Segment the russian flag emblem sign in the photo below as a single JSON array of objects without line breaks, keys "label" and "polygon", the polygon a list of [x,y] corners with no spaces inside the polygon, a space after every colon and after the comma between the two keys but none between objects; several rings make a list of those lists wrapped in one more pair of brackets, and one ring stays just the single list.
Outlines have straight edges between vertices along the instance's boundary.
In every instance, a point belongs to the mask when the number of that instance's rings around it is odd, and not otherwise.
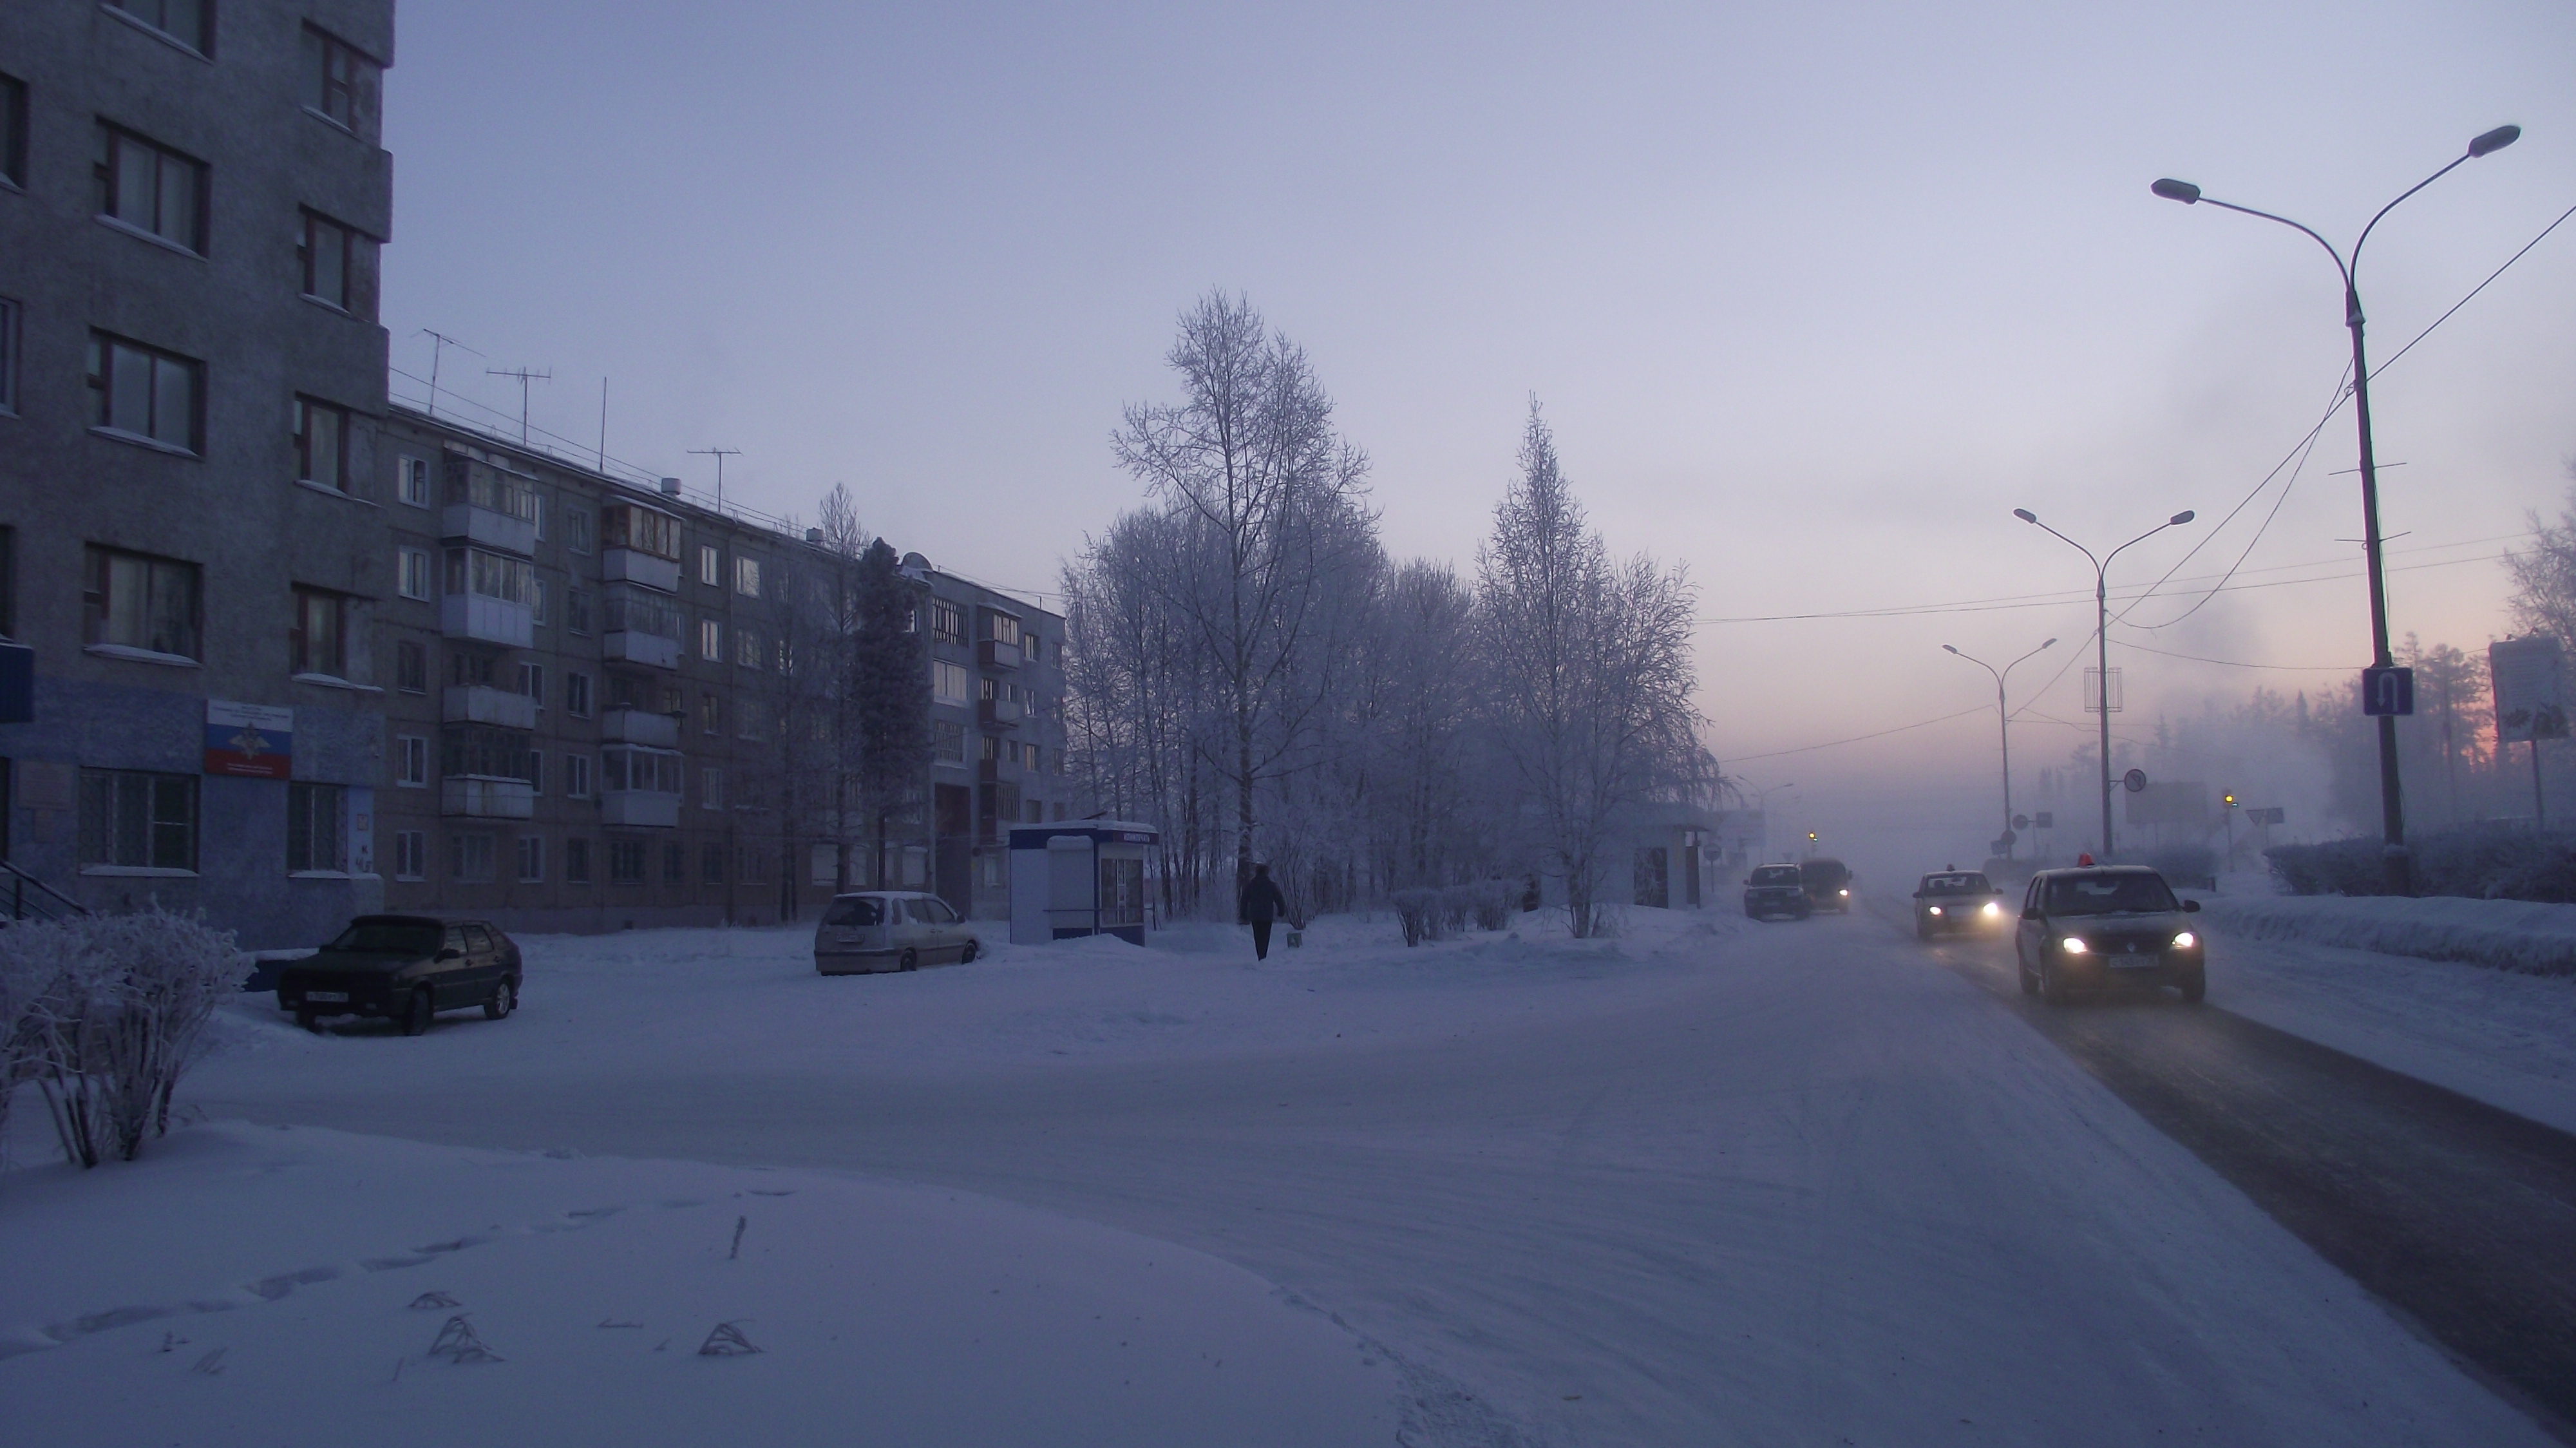
[{"label": "russian flag emblem sign", "polygon": [[293,709],[211,699],[206,700],[204,772],[209,775],[290,780]]}]

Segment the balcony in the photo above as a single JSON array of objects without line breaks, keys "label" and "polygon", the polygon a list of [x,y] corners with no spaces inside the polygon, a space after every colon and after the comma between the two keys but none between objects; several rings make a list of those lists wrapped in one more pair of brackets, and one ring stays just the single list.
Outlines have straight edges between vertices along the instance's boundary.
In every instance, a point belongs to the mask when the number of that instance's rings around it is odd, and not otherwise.
[{"label": "balcony", "polygon": [[602,635],[602,655],[607,661],[633,663],[668,670],[676,670],[680,660],[680,640],[631,630],[615,630]]},{"label": "balcony", "polygon": [[979,664],[984,668],[1011,670],[1019,669],[1024,662],[1022,649],[1019,644],[986,639],[978,642],[977,655]]},{"label": "balcony", "polygon": [[610,547],[601,551],[602,580],[631,582],[665,593],[676,593],[680,572],[679,562],[631,548]]},{"label": "balcony", "polygon": [[1016,728],[1023,721],[1026,711],[1024,705],[1016,701],[1000,699],[983,699],[978,701],[977,711],[979,724],[987,728]]},{"label": "balcony", "polygon": [[630,790],[604,790],[599,794],[602,824],[661,828],[676,828],[681,808],[681,795],[676,791]]},{"label": "balcony", "polygon": [[446,776],[441,783],[441,812],[443,816],[519,820],[532,819],[534,793],[532,784],[526,780],[475,776]]},{"label": "balcony", "polygon": [[445,687],[442,703],[442,720],[451,723],[480,723],[521,730],[531,730],[536,726],[538,705],[534,698],[486,685],[466,685]]},{"label": "balcony", "polygon": [[470,503],[451,503],[442,510],[442,535],[449,542],[468,542],[495,551],[526,557],[533,557],[536,533],[533,521]]},{"label": "balcony", "polygon": [[633,708],[612,708],[602,715],[601,728],[603,741],[629,743],[674,750],[679,744],[679,720],[671,715]]},{"label": "balcony", "polygon": [[533,609],[528,605],[475,593],[450,593],[442,599],[442,631],[448,638],[469,639],[512,647],[530,647],[533,642]]}]

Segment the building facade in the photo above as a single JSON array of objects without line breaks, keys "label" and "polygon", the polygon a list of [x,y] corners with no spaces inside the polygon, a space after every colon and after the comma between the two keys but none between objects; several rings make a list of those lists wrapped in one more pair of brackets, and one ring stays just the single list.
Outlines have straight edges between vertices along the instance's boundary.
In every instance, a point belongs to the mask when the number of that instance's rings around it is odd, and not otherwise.
[{"label": "building facade", "polygon": [[0,630],[36,651],[33,719],[0,724],[0,849],[13,866],[95,909],[159,903],[202,912],[254,948],[310,942],[382,901],[373,800],[385,772],[383,687],[365,643],[392,588],[382,506],[360,481],[375,474],[371,421],[385,409],[387,335],[375,320],[379,250],[390,234],[390,162],[378,143],[380,76],[393,57],[393,4],[377,0],[16,0],[0,8]]}]

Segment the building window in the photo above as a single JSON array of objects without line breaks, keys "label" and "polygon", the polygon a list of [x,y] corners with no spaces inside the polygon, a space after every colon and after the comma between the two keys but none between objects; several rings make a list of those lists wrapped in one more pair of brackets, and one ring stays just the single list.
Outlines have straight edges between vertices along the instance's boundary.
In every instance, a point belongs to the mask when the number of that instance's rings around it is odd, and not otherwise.
[{"label": "building window", "polygon": [[590,797],[592,792],[592,760],[587,754],[569,753],[562,756],[564,792],[568,798],[581,799]]},{"label": "building window", "polygon": [[494,877],[494,838],[487,833],[459,833],[450,836],[449,879],[461,883],[490,883]]},{"label": "building window", "polygon": [[712,545],[700,545],[698,549],[698,576],[701,583],[709,587],[720,586],[722,579],[720,550]]},{"label": "building window", "polygon": [[430,493],[429,466],[426,459],[410,456],[402,456],[397,459],[397,478],[396,497],[401,503],[426,509],[432,505]]},{"label": "building window", "polygon": [[686,858],[684,846],[676,841],[666,842],[663,852],[662,877],[665,883],[675,884],[686,883]]},{"label": "building window", "polygon": [[544,752],[531,749],[526,756],[526,778],[530,785],[532,795],[541,796],[545,793],[544,777]]},{"label": "building window", "polygon": [[723,624],[717,619],[701,619],[699,629],[699,651],[703,660],[721,662],[723,657]]},{"label": "building window", "polygon": [[400,787],[425,788],[429,782],[429,742],[426,736],[398,736],[395,741],[395,762],[396,782]]},{"label": "building window", "polygon": [[341,785],[290,783],[288,787],[288,830],[287,867],[290,872],[338,872],[346,869],[342,824],[346,805],[346,791]]},{"label": "building window", "polygon": [[757,630],[747,627],[737,627],[735,631],[736,651],[736,661],[741,667],[758,669],[765,666],[768,662],[761,636]]},{"label": "building window", "polygon": [[590,841],[579,837],[567,837],[562,854],[564,882],[572,884],[586,884],[590,882]]},{"label": "building window", "polygon": [[476,724],[449,725],[442,731],[440,767],[443,776],[527,781],[530,773],[530,752],[526,746],[526,736],[518,731]]},{"label": "building window", "polygon": [[311,211],[302,214],[302,233],[298,243],[302,295],[344,311],[351,311],[351,278],[357,243],[354,232]]},{"label": "building window", "polygon": [[294,674],[316,674],[340,677],[346,673],[346,628],[347,600],[340,594],[298,587],[293,590],[294,611],[290,634],[290,672]]},{"label": "building window", "polygon": [[552,624],[551,609],[551,589],[547,579],[540,575],[532,578],[532,623],[539,626],[548,626]]},{"label": "building window", "polygon": [[203,162],[159,146],[132,133],[101,122],[97,132],[94,196],[98,214],[201,255],[205,253],[207,169]]},{"label": "building window", "polygon": [[931,666],[934,703],[963,706],[971,702],[969,676],[967,670],[960,665],[942,660],[933,660]]},{"label": "building window", "polygon": [[536,541],[545,541],[547,537],[545,495],[532,488],[528,490],[530,507],[529,520],[532,525],[533,536]]},{"label": "building window", "polygon": [[637,747],[613,746],[603,750],[601,757],[601,788],[610,792],[639,791],[679,794],[682,786],[683,756],[676,752]]},{"label": "building window", "polygon": [[964,641],[962,612],[951,602],[934,599],[930,605],[932,637],[934,641],[962,646]]},{"label": "building window", "polygon": [[706,842],[701,849],[701,868],[703,882],[709,884],[722,884],[725,877],[723,847],[715,842]]},{"label": "building window", "polygon": [[311,110],[353,132],[359,131],[371,108],[379,68],[373,60],[332,35],[308,26],[303,33],[306,72],[304,104]]},{"label": "building window", "polygon": [[765,740],[769,735],[767,700],[747,697],[738,701],[736,709],[736,734],[738,738],[753,741]]},{"label": "building window", "polygon": [[521,662],[516,665],[516,691],[535,702],[541,711],[546,697],[545,684],[545,666],[530,662]]},{"label": "building window", "polygon": [[151,440],[182,451],[201,452],[200,402],[202,363],[104,333],[91,335],[87,382],[95,396],[93,423],[98,428]]},{"label": "building window", "polygon": [[738,556],[736,560],[734,584],[736,592],[746,597],[758,598],[761,588],[761,562],[756,559]]},{"label": "building window", "polygon": [[17,301],[0,297],[0,413],[14,414],[18,408],[16,388],[18,349],[22,308]]},{"label": "building window", "polygon": [[609,881],[614,884],[641,884],[645,878],[645,843],[639,840],[613,839],[607,843]]},{"label": "building window", "polygon": [[345,492],[348,475],[348,412],[343,408],[299,396],[294,403],[294,439],[297,463],[297,480]]},{"label": "building window", "polygon": [[682,612],[671,605],[665,595],[640,587],[620,583],[609,585],[603,592],[601,627],[605,633],[630,632],[671,641],[676,649],[685,636],[686,622]]},{"label": "building window", "polygon": [[1021,620],[1004,613],[989,611],[985,615],[986,626],[985,637],[995,642],[1015,646],[1021,641]]},{"label": "building window", "polygon": [[965,726],[962,722],[951,720],[932,720],[934,758],[940,762],[962,765],[966,762]]},{"label": "building window", "polygon": [[209,0],[102,0],[109,7],[203,55],[211,55],[211,18]]},{"label": "building window", "polygon": [[404,639],[396,642],[396,688],[405,693],[425,693],[427,686],[426,647],[416,640]]},{"label": "building window", "polygon": [[586,555],[592,553],[592,516],[587,510],[569,506],[564,510],[565,540],[567,548],[575,554]]},{"label": "building window", "polygon": [[601,545],[606,548],[627,548],[676,563],[681,557],[677,520],[669,515],[634,505],[616,505],[604,509],[601,516]]},{"label": "building window", "polygon": [[722,697],[710,689],[698,695],[698,711],[699,725],[703,735],[716,736],[722,733],[723,705]]},{"label": "building window", "polygon": [[457,454],[447,455],[446,501],[502,514],[535,525],[537,520],[539,495],[518,478],[484,461]]},{"label": "building window", "polygon": [[449,683],[456,686],[495,686],[496,660],[492,655],[469,649],[455,649],[449,653],[451,665]]},{"label": "building window", "polygon": [[573,717],[584,718],[590,717],[593,705],[592,678],[586,674],[569,671],[565,676],[565,706],[567,713]]},{"label": "building window", "polygon": [[426,878],[426,835],[424,831],[407,830],[394,833],[394,879],[401,881],[420,881]]},{"label": "building window", "polygon": [[454,548],[447,551],[446,590],[449,594],[474,594],[524,605],[532,605],[536,581],[532,562],[476,549]]},{"label": "building window", "polygon": [[25,83],[13,77],[0,74],[0,179],[21,187],[26,183],[26,142],[28,127],[28,93]]},{"label": "building window", "polygon": [[86,640],[89,644],[124,647],[191,659],[199,658],[199,572],[196,565],[93,547],[87,550]]},{"label": "building window", "polygon": [[83,768],[80,774],[80,862],[85,866],[194,870],[196,866],[197,779],[193,776]]},{"label": "building window", "polygon": [[564,618],[567,631],[575,635],[588,636],[592,631],[590,595],[576,590],[566,590]]},{"label": "building window", "polygon": [[1040,747],[1032,742],[1018,746],[1020,762],[1024,768],[1032,772],[1038,771],[1040,762]]},{"label": "building window", "polygon": [[1042,637],[1033,633],[1023,634],[1022,645],[1025,660],[1032,665],[1040,660]]},{"label": "building window", "polygon": [[703,769],[700,796],[701,808],[712,811],[721,811],[724,807],[724,774],[721,768],[708,767]]},{"label": "building window", "polygon": [[523,883],[541,882],[544,878],[544,842],[541,836],[519,836],[516,841],[517,853],[517,879]]},{"label": "building window", "polygon": [[431,602],[434,598],[434,577],[431,554],[425,549],[403,547],[398,549],[398,591],[402,598]]}]

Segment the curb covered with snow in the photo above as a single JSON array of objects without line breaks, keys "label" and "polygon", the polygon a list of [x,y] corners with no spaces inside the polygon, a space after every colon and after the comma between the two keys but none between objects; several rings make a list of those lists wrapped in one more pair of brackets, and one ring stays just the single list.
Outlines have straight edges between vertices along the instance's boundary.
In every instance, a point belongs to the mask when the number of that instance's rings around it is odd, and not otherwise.
[{"label": "curb covered with snow", "polygon": [[2293,941],[2484,965],[2528,974],[2563,977],[2576,976],[2576,905],[2447,897],[2212,897],[2203,903],[2210,920],[2228,932],[2249,939]]}]

